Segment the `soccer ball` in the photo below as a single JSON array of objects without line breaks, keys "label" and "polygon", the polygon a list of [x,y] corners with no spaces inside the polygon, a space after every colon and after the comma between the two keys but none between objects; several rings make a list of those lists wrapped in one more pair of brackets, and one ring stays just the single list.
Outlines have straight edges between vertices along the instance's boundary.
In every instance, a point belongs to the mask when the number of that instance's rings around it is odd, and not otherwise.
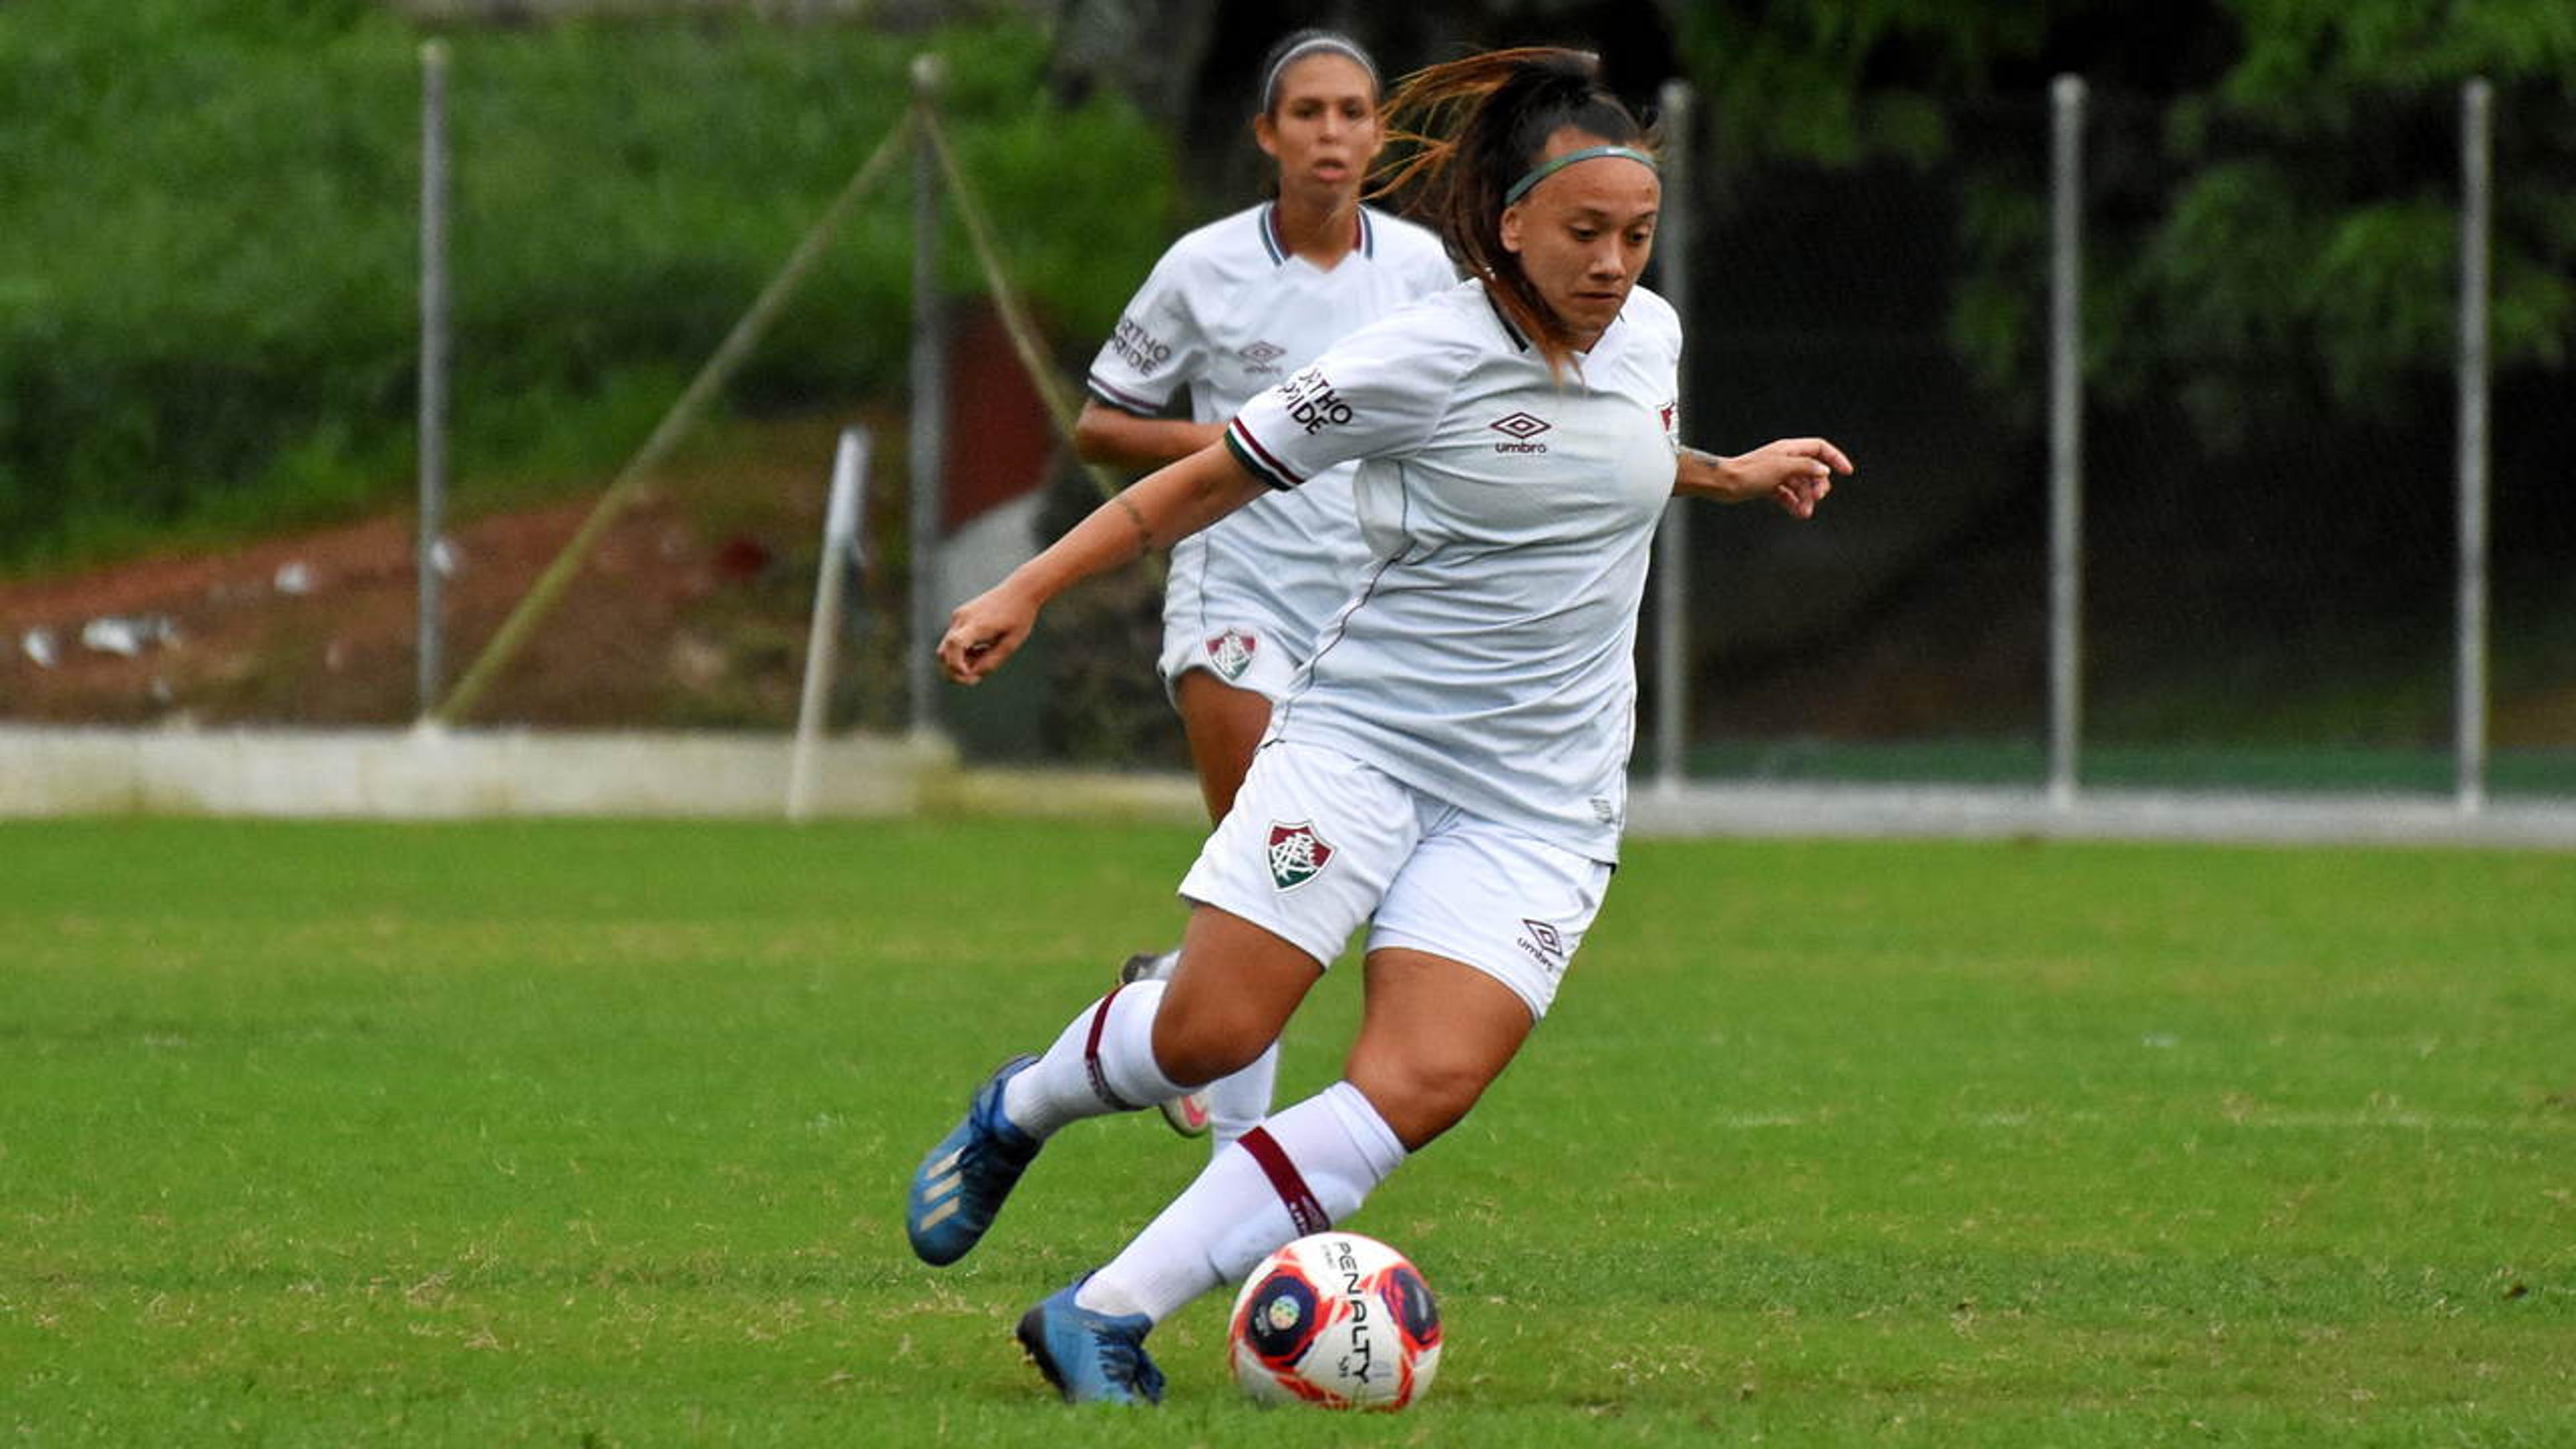
[{"label": "soccer ball", "polygon": [[1420,1273],[1402,1254],[1378,1240],[1350,1232],[1327,1232],[1296,1239],[1269,1256],[1250,1273],[1233,1306],[1228,1337],[1231,1366],[1238,1383],[1252,1399],[1267,1404],[1307,1403],[1327,1407],[1393,1411],[1407,1406],[1429,1389],[1441,1356],[1443,1337],[1436,1299]]}]

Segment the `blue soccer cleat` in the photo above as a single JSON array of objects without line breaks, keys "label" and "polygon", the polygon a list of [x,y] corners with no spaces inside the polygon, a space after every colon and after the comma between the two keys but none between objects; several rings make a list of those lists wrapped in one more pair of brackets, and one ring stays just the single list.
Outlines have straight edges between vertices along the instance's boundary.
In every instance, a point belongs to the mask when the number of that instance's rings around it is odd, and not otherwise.
[{"label": "blue soccer cleat", "polygon": [[1034,1056],[1019,1056],[1003,1063],[973,1095],[965,1119],[931,1150],[913,1176],[906,1209],[906,1230],[913,1249],[923,1262],[944,1267],[966,1255],[982,1237],[1043,1142],[1012,1125],[1002,1111],[1003,1089],[1008,1080],[1037,1061]]},{"label": "blue soccer cleat", "polygon": [[1079,1281],[1029,1308],[1017,1325],[1016,1336],[1034,1364],[1068,1403],[1159,1404],[1164,1391],[1165,1377],[1144,1350],[1143,1340],[1154,1324],[1142,1314],[1111,1315],[1081,1308],[1075,1301]]}]

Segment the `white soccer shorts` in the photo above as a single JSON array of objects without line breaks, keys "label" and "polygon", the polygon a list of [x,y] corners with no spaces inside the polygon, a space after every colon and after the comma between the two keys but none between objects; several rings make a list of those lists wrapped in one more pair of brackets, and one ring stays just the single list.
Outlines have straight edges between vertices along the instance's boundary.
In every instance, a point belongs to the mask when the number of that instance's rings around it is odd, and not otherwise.
[{"label": "white soccer shorts", "polygon": [[1219,908],[1269,930],[1329,967],[1357,927],[1373,918],[1367,948],[1402,947],[1460,961],[1499,980],[1523,999],[1534,1020],[1543,1018],[1603,899],[1612,866],[1433,799],[1362,762],[1325,747],[1282,742],[1260,749],[1232,810],[1209,839],[1179,889],[1184,900]]},{"label": "white soccer shorts", "polygon": [[1258,620],[1244,619],[1235,622],[1182,628],[1167,622],[1158,668],[1169,696],[1175,698],[1180,676],[1191,669],[1205,669],[1222,684],[1259,694],[1275,704],[1285,696],[1301,661],[1290,656],[1276,632]]}]

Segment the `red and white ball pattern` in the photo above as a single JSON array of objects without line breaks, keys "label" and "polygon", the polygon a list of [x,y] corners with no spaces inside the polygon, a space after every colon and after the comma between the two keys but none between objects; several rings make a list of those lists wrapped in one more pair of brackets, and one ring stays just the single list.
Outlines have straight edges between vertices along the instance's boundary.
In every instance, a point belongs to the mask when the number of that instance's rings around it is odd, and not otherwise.
[{"label": "red and white ball pattern", "polygon": [[1269,1256],[1249,1274],[1233,1306],[1228,1338],[1231,1367],[1240,1386],[1256,1401],[1392,1411],[1414,1402],[1430,1387],[1442,1353],[1442,1331],[1436,1299],[1419,1271],[1400,1252],[1374,1239],[1350,1232],[1326,1232],[1297,1239]]}]

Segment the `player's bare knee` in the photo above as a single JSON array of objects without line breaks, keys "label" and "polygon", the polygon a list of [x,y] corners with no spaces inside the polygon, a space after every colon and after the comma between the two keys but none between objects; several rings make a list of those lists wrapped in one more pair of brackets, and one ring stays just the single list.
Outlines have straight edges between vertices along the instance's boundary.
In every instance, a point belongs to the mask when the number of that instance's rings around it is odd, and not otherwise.
[{"label": "player's bare knee", "polygon": [[1194,1089],[1243,1069],[1260,1056],[1272,1038],[1260,1023],[1247,1019],[1244,1013],[1192,1008],[1187,1000],[1167,996],[1153,1026],[1152,1047],[1158,1068],[1171,1082]]},{"label": "player's bare knee", "polygon": [[1490,1080],[1483,1070],[1466,1064],[1420,1060],[1380,1058],[1372,1061],[1353,1060],[1346,1075],[1367,1097],[1408,1150],[1417,1150],[1465,1118]]}]

